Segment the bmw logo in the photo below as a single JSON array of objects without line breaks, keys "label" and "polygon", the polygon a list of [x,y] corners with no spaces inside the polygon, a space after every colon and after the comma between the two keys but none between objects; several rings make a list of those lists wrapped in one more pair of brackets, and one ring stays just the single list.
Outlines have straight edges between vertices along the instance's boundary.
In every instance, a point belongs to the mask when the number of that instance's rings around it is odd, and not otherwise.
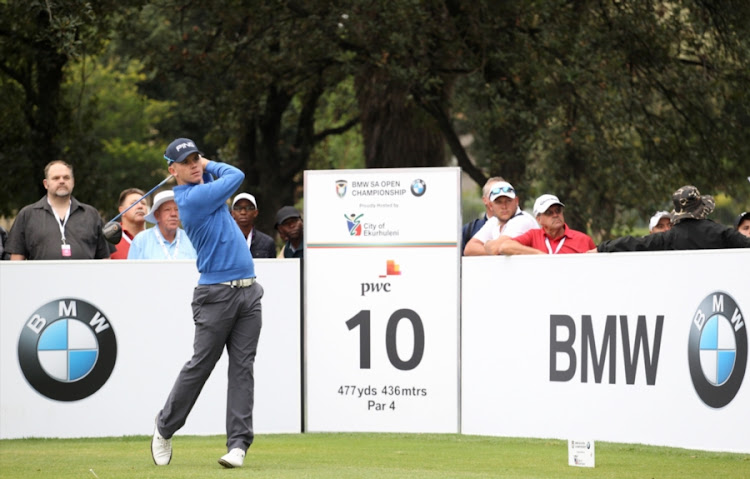
[{"label": "bmw logo", "polygon": [[419,197],[423,195],[426,191],[426,184],[423,180],[419,179],[417,179],[412,182],[411,187],[411,191],[414,196]]},{"label": "bmw logo", "polygon": [[66,401],[76,401],[92,395],[104,385],[113,371],[117,354],[117,344],[114,331],[106,316],[96,307],[79,299],[64,298],[49,302],[34,312],[24,325],[18,342],[18,356],[21,369],[27,381],[39,393],[53,400]]},{"label": "bmw logo", "polygon": [[697,393],[703,402],[712,408],[720,408],[730,403],[738,392],[745,375],[748,351],[747,336],[744,319],[738,305],[730,295],[722,292],[714,292],[706,297],[700,304],[693,317],[690,331],[688,349],[689,368],[693,384]]}]

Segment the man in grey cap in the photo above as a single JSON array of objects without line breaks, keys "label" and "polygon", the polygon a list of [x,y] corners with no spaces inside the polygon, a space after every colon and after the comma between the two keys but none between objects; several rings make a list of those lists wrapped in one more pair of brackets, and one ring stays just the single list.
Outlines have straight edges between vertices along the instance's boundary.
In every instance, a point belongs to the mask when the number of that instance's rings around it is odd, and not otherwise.
[{"label": "man in grey cap", "polygon": [[604,252],[679,250],[734,248],[745,248],[750,247],[750,240],[732,228],[719,224],[707,219],[708,215],[714,210],[715,204],[713,197],[708,195],[701,195],[696,186],[688,185],[678,189],[672,196],[674,207],[672,214],[672,228],[661,234],[654,234],[642,237],[636,237],[628,236],[603,242],[593,251]]},{"label": "man in grey cap", "polygon": [[285,241],[284,247],[279,255],[280,258],[303,258],[303,224],[301,216],[298,210],[292,206],[284,206],[277,211],[275,226],[281,236]]}]

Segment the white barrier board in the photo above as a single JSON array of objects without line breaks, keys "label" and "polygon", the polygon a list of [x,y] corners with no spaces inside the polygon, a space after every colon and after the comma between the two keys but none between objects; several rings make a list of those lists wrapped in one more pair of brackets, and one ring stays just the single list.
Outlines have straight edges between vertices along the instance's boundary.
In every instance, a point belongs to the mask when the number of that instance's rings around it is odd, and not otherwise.
[{"label": "white barrier board", "polygon": [[305,171],[305,315],[306,431],[458,432],[458,233],[460,228],[459,197],[459,169],[451,168]]},{"label": "white barrier board", "polygon": [[[0,438],[41,437],[93,437],[152,434],[155,414],[161,409],[181,368],[192,356],[193,328],[191,301],[198,274],[193,261],[60,261],[14,262],[2,261],[0,268]],[[265,292],[262,302],[263,324],[255,365],[254,428],[257,434],[301,432],[300,286],[298,260],[256,260],[256,275]],[[28,361],[30,352],[37,353],[35,345],[21,344],[33,336],[49,340],[54,336],[46,332],[63,320],[50,321],[58,312],[61,303],[64,317],[94,322],[98,345],[96,363],[89,374],[78,379],[73,369],[60,371],[53,360],[45,363],[43,357],[59,354],[51,348],[39,353],[42,369]],[[225,434],[227,360],[224,354],[206,384],[186,424],[177,434]],[[69,358],[79,353],[78,362],[86,363],[86,352],[72,351],[75,337],[83,344],[93,337],[86,328],[74,327],[79,321],[66,321],[71,324]],[[41,389],[53,385],[47,393],[59,399],[51,399],[34,388],[25,374],[30,374]],[[41,328],[40,317],[45,317],[52,325],[46,329]],[[103,363],[114,356],[114,368],[107,368]],[[48,303],[53,305],[38,314]],[[92,393],[85,388],[98,388]]]},{"label": "white barrier board", "polygon": [[463,258],[462,301],[462,434],[569,439],[583,437],[595,440],[750,453],[750,380],[747,376],[747,316],[750,312],[750,250],[716,250],[711,251]]}]

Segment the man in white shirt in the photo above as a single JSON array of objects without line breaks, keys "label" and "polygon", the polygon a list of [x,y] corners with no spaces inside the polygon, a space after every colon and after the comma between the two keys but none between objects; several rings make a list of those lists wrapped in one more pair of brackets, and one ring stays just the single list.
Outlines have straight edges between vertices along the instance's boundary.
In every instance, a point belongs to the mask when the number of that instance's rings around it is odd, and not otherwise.
[{"label": "man in white shirt", "polygon": [[492,207],[493,215],[465,246],[464,255],[469,256],[497,254],[493,249],[497,239],[503,236],[515,237],[522,234],[531,229],[539,228],[537,221],[529,214],[521,210],[519,206],[519,199],[512,185],[507,182],[499,182],[494,184],[490,192],[490,202]]}]

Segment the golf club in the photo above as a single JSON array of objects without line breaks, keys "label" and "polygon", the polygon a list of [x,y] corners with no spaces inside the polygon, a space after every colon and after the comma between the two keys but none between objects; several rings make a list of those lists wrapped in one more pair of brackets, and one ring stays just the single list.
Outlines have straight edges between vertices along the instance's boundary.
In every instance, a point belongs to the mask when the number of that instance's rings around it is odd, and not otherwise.
[{"label": "golf club", "polygon": [[105,224],[102,230],[104,236],[107,241],[112,244],[118,244],[122,237],[122,228],[121,224],[115,221],[141,201],[152,194],[159,188],[168,182],[174,176],[170,175],[163,180],[149,191]]}]

